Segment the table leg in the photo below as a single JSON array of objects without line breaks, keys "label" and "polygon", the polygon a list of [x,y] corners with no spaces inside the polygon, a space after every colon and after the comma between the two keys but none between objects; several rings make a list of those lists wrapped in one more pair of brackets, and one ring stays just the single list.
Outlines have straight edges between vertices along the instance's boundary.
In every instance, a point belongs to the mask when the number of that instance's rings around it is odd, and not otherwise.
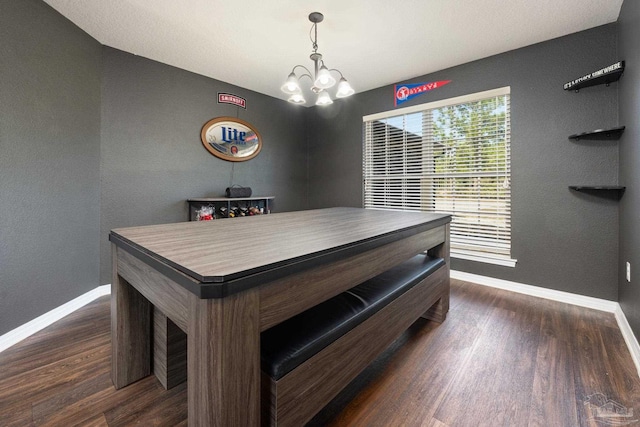
[{"label": "table leg", "polygon": [[114,268],[113,282],[111,286],[111,328],[112,350],[112,368],[111,373],[113,385],[118,389],[149,375],[151,371],[151,303],[144,297],[125,280],[117,274]]},{"label": "table leg", "polygon": [[441,323],[444,321],[449,310],[450,296],[450,224],[446,224],[445,229],[445,241],[441,244],[433,248],[428,251],[429,255],[439,257],[445,259],[446,265],[442,268],[446,268],[446,293],[421,317]]},{"label": "table leg", "polygon": [[194,295],[190,301],[190,315],[187,339],[188,375],[188,417],[190,426],[258,426],[260,421],[260,350],[259,299],[257,288],[219,299],[199,299]]},{"label": "table leg", "polygon": [[165,389],[170,389],[187,380],[187,335],[172,321],[155,306],[153,309],[153,371],[156,376]]}]

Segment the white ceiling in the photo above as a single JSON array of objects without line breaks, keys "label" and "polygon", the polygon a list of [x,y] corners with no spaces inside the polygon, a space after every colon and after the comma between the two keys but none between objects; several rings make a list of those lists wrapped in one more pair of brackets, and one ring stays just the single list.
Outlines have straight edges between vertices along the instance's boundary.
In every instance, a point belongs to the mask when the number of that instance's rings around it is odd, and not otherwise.
[{"label": "white ceiling", "polygon": [[330,0],[83,0],[44,0],[101,43],[125,51],[278,98],[287,99],[279,89],[293,66],[299,64],[312,68],[309,13],[317,10],[325,15],[324,21],[318,25],[318,49],[329,68],[338,68],[358,92],[364,91],[579,31],[617,21],[623,0],[370,0],[364,1]]}]

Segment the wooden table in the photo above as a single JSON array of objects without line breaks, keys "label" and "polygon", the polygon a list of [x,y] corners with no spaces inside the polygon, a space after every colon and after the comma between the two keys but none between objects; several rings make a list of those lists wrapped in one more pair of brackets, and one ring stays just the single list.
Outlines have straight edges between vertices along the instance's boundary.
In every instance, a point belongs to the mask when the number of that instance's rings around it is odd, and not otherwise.
[{"label": "wooden table", "polygon": [[332,208],[203,222],[190,222],[116,229],[111,231],[113,274],[111,301],[112,325],[112,381],[117,389],[151,374],[153,309],[161,313],[187,334],[188,418],[191,426],[256,426],[260,424],[260,332],[358,284],[425,250],[430,250],[448,261],[449,215],[350,208]]}]

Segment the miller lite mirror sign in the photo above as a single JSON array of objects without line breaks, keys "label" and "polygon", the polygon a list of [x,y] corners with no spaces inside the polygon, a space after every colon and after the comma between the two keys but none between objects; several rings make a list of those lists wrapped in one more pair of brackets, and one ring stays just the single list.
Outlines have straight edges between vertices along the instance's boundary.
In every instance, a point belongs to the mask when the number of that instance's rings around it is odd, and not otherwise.
[{"label": "miller lite mirror sign", "polygon": [[219,117],[208,121],[203,127],[201,131],[201,140],[204,146],[211,154],[224,160],[237,162],[249,160],[257,156],[262,147],[262,140],[257,130],[247,122],[236,118],[228,117]]}]

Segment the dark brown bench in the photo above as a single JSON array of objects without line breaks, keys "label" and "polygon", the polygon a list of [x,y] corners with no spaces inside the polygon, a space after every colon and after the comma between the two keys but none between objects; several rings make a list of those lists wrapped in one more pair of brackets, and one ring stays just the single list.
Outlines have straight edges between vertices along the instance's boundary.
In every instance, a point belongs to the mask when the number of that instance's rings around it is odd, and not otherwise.
[{"label": "dark brown bench", "polygon": [[263,425],[282,426],[300,426],[307,422],[363,370],[406,329],[420,317],[442,322],[448,310],[449,298],[449,271],[444,259],[420,254],[401,264],[286,321],[263,332],[261,336],[262,400]]}]

